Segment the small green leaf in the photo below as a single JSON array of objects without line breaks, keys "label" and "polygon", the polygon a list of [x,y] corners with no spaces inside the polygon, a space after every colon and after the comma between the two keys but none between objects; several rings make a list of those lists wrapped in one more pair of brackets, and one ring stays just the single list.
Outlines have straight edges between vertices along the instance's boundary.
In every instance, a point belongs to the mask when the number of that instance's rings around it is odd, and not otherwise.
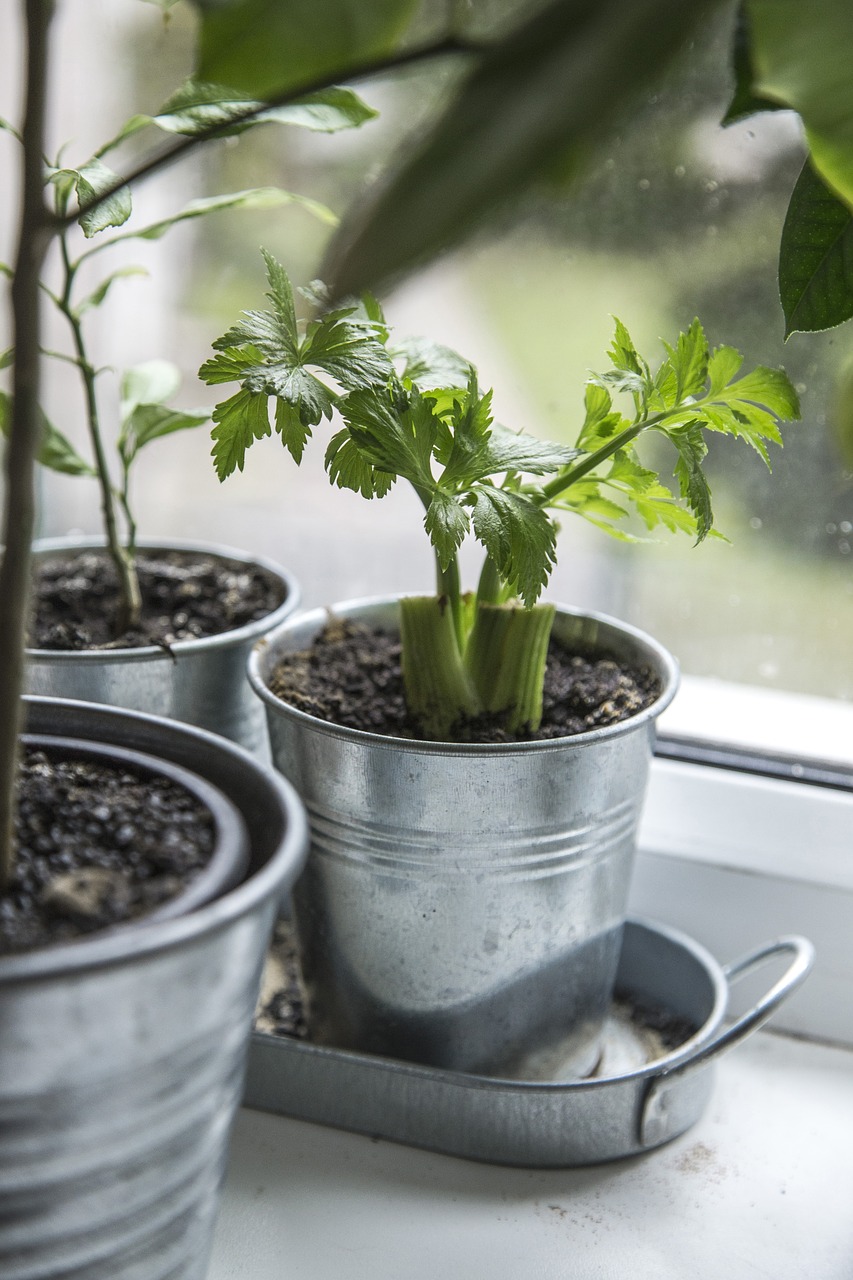
[{"label": "small green leaf", "polygon": [[[55,428],[44,413],[40,409],[41,439],[37,462],[53,471],[74,476],[96,476],[96,470],[82,458],[67,438]],[[0,392],[0,434],[8,436],[11,422],[12,400],[8,394]]]},{"label": "small green leaf", "polygon": [[800,175],[791,197],[781,239],[779,267],[779,291],[785,318],[785,338],[798,331],[819,331],[834,327],[853,317],[853,213],[826,186],[808,161]]},{"label": "small green leaf", "polygon": [[160,404],[140,404],[133,411],[124,424],[118,443],[118,447],[126,467],[130,465],[140,449],[155,440],[179,431],[196,428],[208,422],[210,415],[206,410],[192,411],[174,410]]},{"label": "small green leaf", "polygon": [[203,198],[191,201],[178,213],[138,230],[124,234],[116,239],[138,239],[155,240],[160,238],[176,224],[224,210],[233,209],[257,210],[275,208],[291,204],[304,208],[320,221],[330,225],[337,225],[337,216],[324,205],[307,197],[272,187],[245,190],[225,195]]},{"label": "small green leaf", "polygon": [[14,348],[8,348],[0,354],[0,370],[7,368],[14,364],[15,355]]},{"label": "small green leaf", "polygon": [[120,279],[137,276],[148,276],[147,270],[137,266],[129,266],[119,269],[110,274],[94,291],[82,300],[74,309],[74,314],[79,318],[89,310],[100,305],[105,299],[113,284]]},{"label": "small green leaf", "polygon": [[120,380],[120,417],[122,422],[126,421],[139,405],[160,405],[178,391],[181,381],[180,371],[177,366],[168,361],[158,359],[139,364],[126,371]]},{"label": "small green leaf", "polygon": [[214,445],[212,453],[218,478],[222,481],[236,469],[243,470],[246,450],[255,440],[271,435],[266,396],[253,394],[245,390],[241,390],[228,400],[216,406],[212,416],[215,424],[212,434]]},{"label": "small green leaf", "polygon": [[[120,181],[119,177],[98,159],[94,158],[79,170],[63,169],[52,171],[51,182],[60,181],[64,178],[72,182],[81,207],[96,201],[78,220],[86,238],[90,238],[110,227],[119,227],[126,222],[132,211],[131,191],[125,186],[116,186]],[[106,192],[112,192],[101,201],[97,198]]]},{"label": "small green leaf", "polygon": [[[236,122],[232,128],[221,128],[219,136],[239,133],[256,125],[274,123],[300,126],[310,130],[330,133],[358,127],[379,114],[349,89],[334,87],[306,96],[284,106],[262,109],[262,102],[223,86],[189,81],[164,104],[150,122],[167,132],[192,136]],[[241,120],[249,111],[258,111],[250,120]]]},{"label": "small green leaf", "polygon": [[0,273],[10,279],[14,279],[14,273],[11,267],[9,267],[7,263],[0,262]]}]

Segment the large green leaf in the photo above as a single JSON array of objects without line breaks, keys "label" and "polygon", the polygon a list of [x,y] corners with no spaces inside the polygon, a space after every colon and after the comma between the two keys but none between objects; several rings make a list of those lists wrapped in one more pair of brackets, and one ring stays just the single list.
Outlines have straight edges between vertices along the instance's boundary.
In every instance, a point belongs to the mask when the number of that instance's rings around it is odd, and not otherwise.
[{"label": "large green leaf", "polygon": [[779,265],[779,291],[785,317],[785,337],[797,331],[818,331],[834,327],[853,317],[853,214],[827,187],[807,161],[800,175],[791,198],[782,234]]},{"label": "large green leaf", "polygon": [[669,59],[701,25],[716,0],[552,0],[544,9],[497,41],[477,65],[420,146],[406,158],[334,240],[323,275],[337,296],[383,285],[460,240],[498,206],[552,170],[557,157],[566,172],[573,172],[637,96],[658,77]]},{"label": "large green leaf", "polygon": [[216,3],[195,0],[201,12],[197,79],[211,83],[227,85],[264,101],[280,92],[325,78],[388,52],[403,32],[415,7],[413,0],[220,0]]},{"label": "large green leaf", "polygon": [[853,209],[853,4],[846,0],[788,0],[747,0],[752,36],[752,62],[755,75],[753,88],[757,95],[797,110],[804,120],[814,165],[832,190]]}]

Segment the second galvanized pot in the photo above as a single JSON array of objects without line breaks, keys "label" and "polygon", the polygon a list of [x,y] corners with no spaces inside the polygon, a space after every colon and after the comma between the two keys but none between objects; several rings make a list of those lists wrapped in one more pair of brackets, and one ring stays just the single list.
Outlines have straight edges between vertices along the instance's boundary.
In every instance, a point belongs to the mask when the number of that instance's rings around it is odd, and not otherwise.
[{"label": "second galvanized pot", "polygon": [[[676,692],[677,670],[673,659],[652,638],[605,617],[559,609],[553,632],[558,638],[654,669],[661,691],[649,709],[620,724],[564,739],[483,746],[388,738],[336,726],[291,708],[268,690],[268,679],[283,652],[307,647],[329,619],[325,610],[290,619],[256,647],[250,661],[250,681],[266,704],[274,763],[298,789],[308,808],[312,837],[308,864],[294,891],[294,910],[311,1006],[313,1040],[462,1071],[505,1073],[532,1048],[573,1064],[579,1077],[593,1069],[598,1056],[600,1032],[609,1004],[619,955],[637,829],[653,745],[654,721]],[[391,632],[398,628],[398,607],[394,599],[343,604],[332,612]]]},{"label": "second galvanized pot", "polygon": [[[216,636],[175,642],[169,650],[155,646],[80,651],[27,649],[27,691],[34,695],[65,698],[117,706],[123,709],[167,717],[217,733],[255,753],[269,757],[264,716],[246,680],[246,662],[254,643],[295,611],[299,602],[299,586],[289,573],[271,561],[216,545],[175,540],[168,544],[140,541],[139,550],[145,552],[177,550],[205,554],[269,573],[281,584],[282,602],[274,612],[256,621]],[[35,547],[35,557],[103,548],[103,539],[55,539],[39,541]]]}]

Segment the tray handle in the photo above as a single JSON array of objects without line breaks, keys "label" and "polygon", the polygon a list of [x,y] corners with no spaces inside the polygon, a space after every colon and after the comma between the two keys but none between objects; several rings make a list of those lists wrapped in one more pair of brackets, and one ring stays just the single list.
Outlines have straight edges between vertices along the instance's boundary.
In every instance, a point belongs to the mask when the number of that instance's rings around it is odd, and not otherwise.
[{"label": "tray handle", "polygon": [[640,1140],[643,1147],[655,1146],[683,1131],[687,1125],[683,1123],[686,1098],[684,1089],[677,1087],[685,1074],[704,1064],[739,1042],[764,1023],[781,1003],[804,981],[814,962],[814,948],[808,940],[798,935],[790,935],[766,944],[722,968],[729,987],[774,956],[787,954],[793,957],[787,969],[772,987],[745,1013],[700,1046],[670,1060],[666,1068],[652,1079],[642,1105],[640,1120]]}]

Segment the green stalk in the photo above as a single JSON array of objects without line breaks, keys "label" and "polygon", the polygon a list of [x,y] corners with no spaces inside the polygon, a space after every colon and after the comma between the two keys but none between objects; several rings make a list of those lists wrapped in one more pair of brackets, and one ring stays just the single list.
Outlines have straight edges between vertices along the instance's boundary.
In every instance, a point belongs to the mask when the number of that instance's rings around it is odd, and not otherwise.
[{"label": "green stalk", "polygon": [[404,597],[400,603],[402,666],[407,705],[411,713],[418,721],[427,737],[440,741],[446,741],[454,724],[463,716],[474,716],[481,708],[474,687],[463,662],[452,612],[446,599],[431,597]]},{"label": "green stalk", "polygon": [[24,658],[29,607],[32,540],[35,522],[34,475],[41,434],[39,400],[41,315],[39,276],[56,225],[43,200],[43,156],[49,31],[53,10],[52,0],[26,0],[27,61],[23,140],[22,197],[18,244],[12,288],[12,309],[15,353],[11,426],[5,457],[6,484],[3,539],[5,550],[0,568],[0,822],[0,890],[10,882],[14,863],[14,815]]},{"label": "green stalk", "polygon": [[538,604],[529,609],[519,604],[499,604],[479,603],[464,662],[484,708],[488,712],[506,714],[505,727],[510,734],[526,729],[535,731],[541,725],[545,667],[555,610],[554,604]]},{"label": "green stalk", "polygon": [[141,596],[134,555],[131,548],[124,547],[120,536],[116,516],[114,492],[102,438],[96,391],[96,373],[87,356],[81,322],[71,303],[71,296],[77,265],[71,262],[68,252],[65,234],[60,237],[61,252],[65,275],[65,284],[62,296],[57,300],[59,308],[69,324],[83,384],[90,440],[101,497],[101,506],[108,551],[117,571],[120,593],[119,613],[116,623],[116,634],[120,636],[138,622],[141,610]]}]

